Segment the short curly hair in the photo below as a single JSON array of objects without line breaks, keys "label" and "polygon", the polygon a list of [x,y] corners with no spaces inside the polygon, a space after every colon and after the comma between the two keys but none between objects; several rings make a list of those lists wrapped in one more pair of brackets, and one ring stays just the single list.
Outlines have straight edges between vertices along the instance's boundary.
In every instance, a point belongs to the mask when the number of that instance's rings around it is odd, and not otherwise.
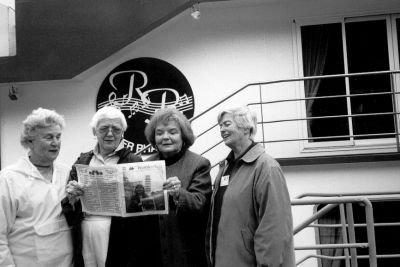
[{"label": "short curly hair", "polygon": [[145,129],[145,136],[148,142],[154,147],[156,147],[155,138],[155,130],[157,126],[161,123],[163,124],[167,123],[172,120],[176,122],[179,126],[181,130],[183,145],[183,149],[187,149],[193,144],[195,140],[195,136],[192,129],[189,121],[183,113],[175,108],[167,107],[168,108],[163,108],[157,111],[151,118]]},{"label": "short curly hair", "polygon": [[247,129],[249,129],[250,133],[249,139],[253,141],[254,141],[257,131],[257,116],[255,112],[246,106],[242,107],[240,107],[228,109],[221,111],[218,115],[217,120],[219,124],[225,114],[229,114],[233,116],[233,119],[236,124],[238,128]]},{"label": "short curly hair", "polygon": [[93,116],[91,122],[90,121],[90,126],[92,129],[94,131],[98,125],[99,121],[103,119],[119,119],[121,123],[124,133],[128,127],[126,119],[122,111],[119,109],[113,106],[105,106],[97,111]]},{"label": "short curly hair", "polygon": [[22,123],[23,124],[23,128],[20,139],[20,142],[23,147],[27,149],[29,148],[29,142],[33,139],[36,134],[37,129],[49,127],[54,125],[58,125],[62,129],[64,129],[66,124],[63,116],[59,114],[53,110],[45,109],[40,107],[32,111]]}]

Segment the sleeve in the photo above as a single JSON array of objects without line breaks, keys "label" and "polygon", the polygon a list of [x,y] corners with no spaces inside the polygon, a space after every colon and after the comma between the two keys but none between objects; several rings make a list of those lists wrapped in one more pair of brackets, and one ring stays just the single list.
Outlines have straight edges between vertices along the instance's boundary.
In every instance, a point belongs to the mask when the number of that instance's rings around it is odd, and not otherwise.
[{"label": "sleeve", "polygon": [[196,166],[196,167],[189,185],[187,189],[180,188],[179,195],[177,205],[177,214],[184,212],[196,212],[200,213],[207,212],[203,209],[209,204],[209,202],[211,195],[211,181],[210,172],[211,166],[209,160],[201,157]]},{"label": "sleeve", "polygon": [[258,178],[253,189],[255,193],[253,197],[254,204],[259,224],[254,235],[254,248],[257,262],[257,266],[279,267],[290,266],[294,266],[293,231],[290,199],[284,176],[279,165],[274,165],[270,167],[265,164],[259,174]]},{"label": "sleeve", "polygon": [[129,157],[129,162],[143,162],[143,160],[140,156],[136,155],[132,152],[129,156],[130,158]]},{"label": "sleeve", "polygon": [[14,262],[13,257],[9,248],[8,243],[8,235],[12,226],[14,225],[16,217],[17,211],[17,203],[13,194],[13,191],[9,184],[8,184],[4,174],[0,174],[0,266],[10,267],[15,266]]},{"label": "sleeve", "polygon": [[[78,201],[72,205],[69,202],[68,197],[65,197],[61,202],[62,212],[64,215],[66,219],[69,226],[72,226],[78,223],[80,223],[82,215],[81,209],[81,205],[80,201]],[[76,168],[73,164],[67,183],[74,180],[74,181],[78,181]],[[74,164],[78,163],[79,159],[78,157],[78,159]]]}]

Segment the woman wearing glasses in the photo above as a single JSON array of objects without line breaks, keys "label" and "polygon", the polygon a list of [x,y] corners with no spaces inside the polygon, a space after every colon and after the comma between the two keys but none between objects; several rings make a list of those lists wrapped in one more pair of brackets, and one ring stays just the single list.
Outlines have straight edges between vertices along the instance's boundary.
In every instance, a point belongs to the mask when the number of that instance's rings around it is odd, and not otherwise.
[{"label": "woman wearing glasses", "polygon": [[[93,266],[100,267],[105,266],[107,258],[114,251],[122,251],[128,248],[128,239],[123,238],[128,219],[120,217],[101,216],[84,214],[80,203],[76,198],[83,194],[82,188],[77,184],[77,174],[76,169],[74,166],[71,172],[67,189],[68,197],[63,200],[63,210],[68,222],[73,228],[74,258],[74,265],[89,267]],[[135,155],[131,150],[124,148],[123,143],[123,135],[127,127],[127,122],[122,112],[118,109],[114,107],[104,107],[96,112],[91,121],[90,125],[97,142],[93,150],[86,153],[82,153],[75,163],[93,166],[100,166],[143,161],[140,157]],[[107,266],[122,266],[120,262],[107,262]],[[112,251],[108,249],[112,247]]]}]

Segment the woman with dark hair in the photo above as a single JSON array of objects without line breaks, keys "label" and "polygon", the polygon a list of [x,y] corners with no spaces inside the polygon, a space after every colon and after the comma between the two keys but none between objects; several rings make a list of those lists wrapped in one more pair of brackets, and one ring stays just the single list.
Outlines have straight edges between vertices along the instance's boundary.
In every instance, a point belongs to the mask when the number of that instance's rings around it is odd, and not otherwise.
[{"label": "woman with dark hair", "polygon": [[132,237],[139,241],[131,253],[130,266],[160,267],[164,266],[189,267],[206,266],[206,260],[204,244],[206,222],[208,214],[209,201],[211,193],[210,162],[203,157],[190,151],[189,147],[194,143],[195,138],[189,122],[181,112],[173,108],[164,108],[155,113],[145,129],[145,135],[148,141],[157,149],[158,153],[149,157],[146,161],[159,160],[165,160],[167,179],[163,186],[169,193],[169,213],[165,215],[155,215],[133,218],[132,229],[136,229]]}]

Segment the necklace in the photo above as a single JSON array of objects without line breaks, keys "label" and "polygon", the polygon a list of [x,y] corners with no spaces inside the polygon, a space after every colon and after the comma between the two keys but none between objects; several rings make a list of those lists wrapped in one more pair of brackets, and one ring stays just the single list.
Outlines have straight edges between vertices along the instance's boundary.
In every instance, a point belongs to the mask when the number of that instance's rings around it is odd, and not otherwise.
[{"label": "necklace", "polygon": [[53,173],[53,165],[46,166],[42,165],[38,165],[34,164],[34,166],[36,166],[38,171],[39,171],[42,176],[42,177],[51,182],[52,181]]},{"label": "necklace", "polygon": [[42,165],[36,164],[32,162],[31,156],[29,156],[29,159],[32,164],[36,167],[41,168],[49,168],[53,166],[53,164],[47,165]]},{"label": "necklace", "polygon": [[39,165],[31,163],[36,167],[41,168],[50,168],[53,166],[51,165],[46,165],[48,166],[44,165]]}]

